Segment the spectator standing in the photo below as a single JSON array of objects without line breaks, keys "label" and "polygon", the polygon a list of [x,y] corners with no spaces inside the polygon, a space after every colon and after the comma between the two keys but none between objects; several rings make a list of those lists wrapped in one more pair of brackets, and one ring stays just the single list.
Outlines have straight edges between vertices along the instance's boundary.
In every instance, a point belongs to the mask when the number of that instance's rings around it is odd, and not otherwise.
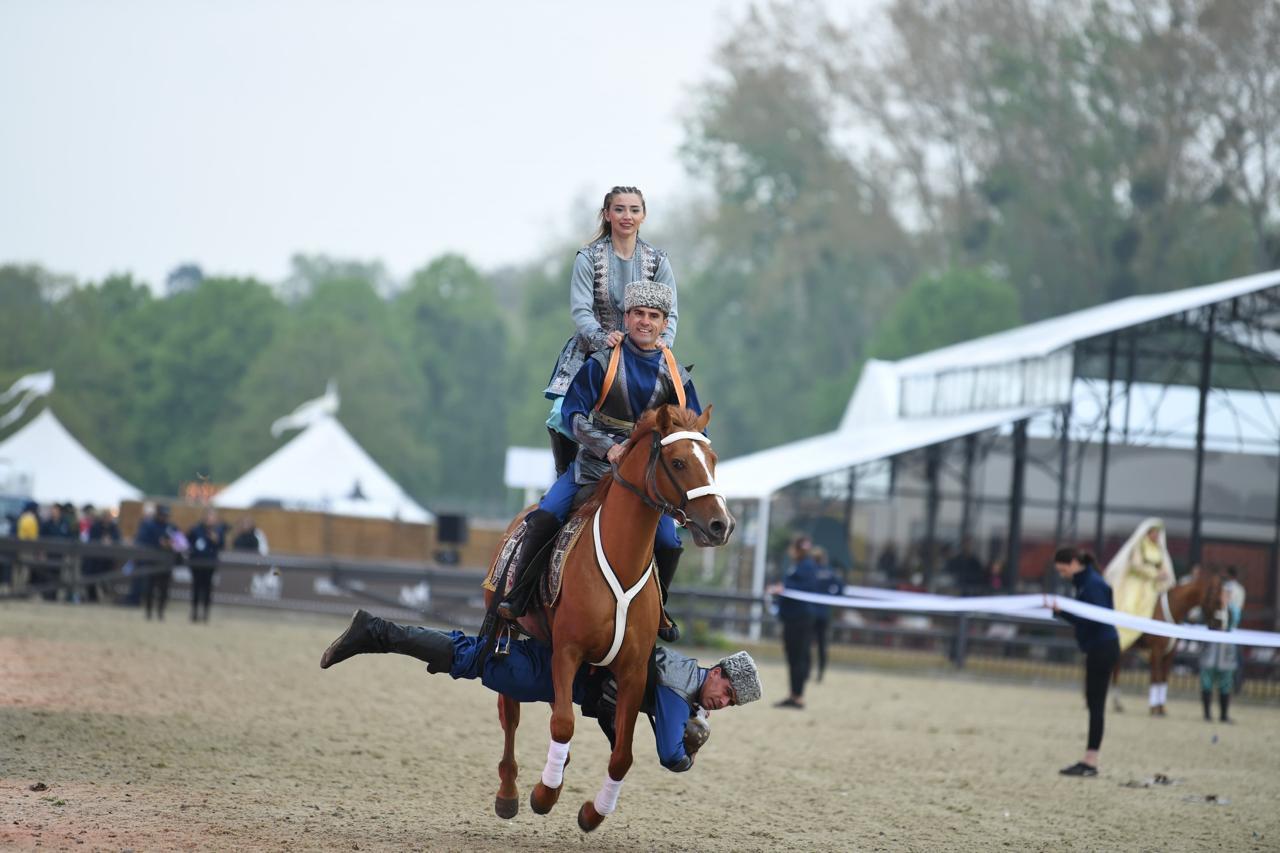
[{"label": "spectator standing", "polygon": [[258,553],[265,556],[268,552],[267,540],[260,530],[256,528],[253,518],[247,515],[241,517],[236,524],[231,549],[238,551],[249,551]]},{"label": "spectator standing", "polygon": [[[201,522],[191,528],[187,535],[190,546],[190,565],[193,578],[191,620],[208,622],[213,578],[219,553],[225,546],[226,526],[220,522],[217,512],[208,508]],[[198,613],[203,602],[203,617]]]},{"label": "spectator standing", "polygon": [[894,584],[898,579],[900,569],[896,543],[888,542],[876,560],[876,571],[883,576],[882,582],[888,585]]},{"label": "spectator standing", "polygon": [[[156,561],[139,561],[139,568],[148,574],[142,578],[142,591],[147,619],[151,620],[154,603],[158,620],[163,620],[172,576],[172,557],[167,553]],[[158,549],[167,552],[172,550],[174,530],[170,524],[168,506],[157,504],[153,515],[144,518],[135,537],[135,543],[138,547]]]},{"label": "spectator standing", "polygon": [[[812,631],[817,650],[817,671],[816,682],[821,683],[824,676],[828,658],[831,612],[831,606],[817,603],[811,605],[813,616]],[[828,555],[825,549],[815,545],[811,551],[811,556],[817,567],[815,579],[815,591],[829,595],[839,595],[842,590],[842,583],[830,566]]]},{"label": "spectator standing", "polygon": [[[1100,746],[1103,734],[1106,696],[1111,676],[1120,653],[1119,636],[1116,627],[1083,618],[1058,609],[1056,597],[1046,605],[1051,606],[1055,615],[1069,622],[1074,626],[1077,645],[1086,656],[1085,671],[1085,692],[1089,718],[1087,747],[1083,760],[1059,771],[1064,776],[1097,777]],[[1112,591],[1097,569],[1094,557],[1090,553],[1067,547],[1055,552],[1054,566],[1061,578],[1071,580],[1078,600],[1109,609],[1114,609]]]},{"label": "spectator standing", "polygon": [[[1234,566],[1228,566],[1227,571],[1227,578],[1224,584],[1224,589],[1230,593],[1230,606],[1234,608],[1238,614],[1237,625],[1242,622],[1244,609],[1246,601],[1246,591],[1244,586],[1238,579],[1238,569]],[[1243,647],[1237,645],[1232,647],[1236,657],[1237,666],[1233,692],[1238,695],[1242,688],[1244,677]]]},{"label": "spectator standing", "polygon": [[[1239,646],[1221,643],[1206,643],[1200,657],[1201,694],[1205,721],[1212,722],[1212,695],[1216,688],[1219,698],[1220,723],[1232,723],[1229,714],[1229,702],[1238,661],[1236,652]],[[1205,614],[1207,622],[1226,631],[1233,631],[1239,626],[1241,611],[1232,604],[1232,591],[1224,585],[1221,591],[1220,608],[1215,614]]]},{"label": "spectator standing", "polygon": [[91,504],[86,503],[82,507],[78,522],[78,537],[81,542],[88,542],[90,530],[96,515],[95,507]]},{"label": "spectator standing", "polygon": [[33,501],[28,501],[18,519],[16,529],[16,535],[19,540],[33,541],[39,538],[41,525],[38,505]]},{"label": "spectator standing", "polygon": [[959,552],[950,557],[945,564],[946,571],[953,579],[959,590],[961,595],[967,596],[984,594],[987,590],[988,582],[988,573],[974,554],[972,539],[966,536],[961,541]]},{"label": "spectator standing", "polygon": [[[52,542],[75,539],[77,535],[67,512],[68,504],[51,503],[47,515],[41,522],[39,532],[39,539]],[[31,581],[33,585],[53,585],[48,589],[41,591],[41,597],[46,601],[57,601],[59,569],[52,567],[63,559],[64,553],[58,550],[46,550],[40,561],[45,565],[32,568]]]},{"label": "spectator standing", "polygon": [[[121,541],[120,530],[111,511],[106,508],[96,512],[90,520],[86,541],[91,544],[105,544],[118,545]],[[87,599],[95,602],[99,600],[99,589],[94,579],[98,576],[110,572],[113,566],[112,559],[101,557],[89,557],[82,560],[82,571],[86,578],[86,589]],[[87,512],[92,507],[85,507]]]},{"label": "spectator standing", "polygon": [[[776,707],[804,709],[803,691],[810,673],[812,658],[813,606],[807,602],[781,596],[778,599],[778,617],[783,625],[783,644],[788,666],[790,691],[786,698],[776,703]],[[818,567],[811,556],[812,543],[807,536],[800,535],[794,538],[790,548],[791,565],[781,585],[773,587],[775,592],[783,589],[807,592],[818,592]]]}]

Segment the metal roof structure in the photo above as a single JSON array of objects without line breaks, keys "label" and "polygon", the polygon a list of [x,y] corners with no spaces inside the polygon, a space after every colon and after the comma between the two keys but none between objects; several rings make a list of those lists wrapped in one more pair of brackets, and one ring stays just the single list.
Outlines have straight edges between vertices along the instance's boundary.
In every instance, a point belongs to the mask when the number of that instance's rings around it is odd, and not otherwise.
[{"label": "metal roof structure", "polygon": [[[1195,447],[1199,472],[1207,442],[1228,450],[1232,432],[1254,452],[1280,441],[1277,399],[1259,384],[1240,393],[1209,386],[1215,341],[1269,366],[1280,363],[1280,270],[1193,288],[1123,299],[891,362],[871,360],[865,366],[837,430],[720,462],[716,478],[727,498],[759,502],[752,592],[762,594],[770,501],[774,493],[792,484],[994,429],[1020,424],[1025,443],[1026,423],[1034,414],[1059,412],[1064,446],[1072,440],[1071,413],[1074,407],[1084,419],[1075,424],[1076,440],[1109,442],[1120,433],[1119,406],[1129,415],[1137,400],[1147,430],[1134,432],[1134,440]],[[1171,330],[1181,333],[1194,345],[1200,365],[1198,386],[1135,382],[1133,353],[1142,338]],[[1086,358],[1100,356],[1099,344],[1108,346],[1106,377],[1081,376]],[[1122,336],[1130,350],[1128,377],[1117,374],[1117,354]],[[1193,541],[1199,542],[1199,473]],[[1245,366],[1251,381],[1257,382],[1250,365]],[[1177,411],[1157,412],[1166,403]],[[1131,440],[1125,421],[1124,441]]]}]

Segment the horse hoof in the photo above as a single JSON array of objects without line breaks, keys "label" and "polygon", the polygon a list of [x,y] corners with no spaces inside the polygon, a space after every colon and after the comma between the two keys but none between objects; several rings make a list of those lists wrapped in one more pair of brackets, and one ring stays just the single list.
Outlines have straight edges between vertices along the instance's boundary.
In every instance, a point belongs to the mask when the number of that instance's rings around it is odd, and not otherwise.
[{"label": "horse hoof", "polygon": [[519,808],[519,801],[517,797],[507,798],[496,796],[494,808],[497,817],[504,819],[509,819],[513,818],[518,814]]},{"label": "horse hoof", "polygon": [[548,814],[556,803],[562,788],[551,789],[539,781],[534,787],[530,795],[530,806],[534,813],[541,815]]},{"label": "horse hoof", "polygon": [[606,817],[597,812],[592,801],[588,800],[583,804],[578,813],[577,820],[581,830],[588,833],[598,828]]}]

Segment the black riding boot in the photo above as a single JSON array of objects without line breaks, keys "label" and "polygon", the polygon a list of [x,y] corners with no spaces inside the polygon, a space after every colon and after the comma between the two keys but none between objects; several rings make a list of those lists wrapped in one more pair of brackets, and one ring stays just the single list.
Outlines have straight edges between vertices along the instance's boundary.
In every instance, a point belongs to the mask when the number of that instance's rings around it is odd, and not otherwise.
[{"label": "black riding boot", "polygon": [[1203,709],[1203,716],[1205,721],[1212,721],[1212,715],[1211,711],[1212,703],[1212,692],[1207,690],[1202,690],[1201,694]]},{"label": "black riding boot", "polygon": [[453,662],[453,642],[449,634],[436,630],[412,626],[404,626],[372,615],[361,609],[356,611],[349,626],[323,653],[320,665],[323,670],[356,654],[375,653],[396,653],[414,657],[427,663],[429,673],[448,672]]},{"label": "black riding boot", "polygon": [[671,584],[683,551],[683,548],[657,548],[654,555],[657,568],[663,606],[662,619],[658,632],[659,638],[666,642],[676,642],[680,636],[679,626],[669,615],[666,610],[666,604]]},{"label": "black riding boot", "polygon": [[568,469],[570,464],[575,460],[578,449],[578,444],[556,430],[548,427],[556,472],[557,477],[563,475]]},{"label": "black riding boot", "polygon": [[1226,691],[1220,691],[1219,696],[1220,722],[1232,722],[1229,716],[1228,712],[1230,697],[1230,693]]},{"label": "black riding boot", "polygon": [[529,570],[529,566],[542,549],[553,540],[561,525],[555,515],[542,509],[535,509],[525,517],[523,534],[516,553],[512,555],[509,571],[514,573],[514,581],[510,594],[498,605],[497,612],[503,619],[512,620],[524,615],[536,593],[541,572]]}]

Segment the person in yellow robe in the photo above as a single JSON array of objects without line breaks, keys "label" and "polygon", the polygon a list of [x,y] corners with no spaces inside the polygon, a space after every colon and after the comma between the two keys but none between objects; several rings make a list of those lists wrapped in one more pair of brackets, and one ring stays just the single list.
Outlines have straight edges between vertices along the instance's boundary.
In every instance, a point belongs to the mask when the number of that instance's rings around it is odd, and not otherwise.
[{"label": "person in yellow robe", "polygon": [[[1152,618],[1158,605],[1161,595],[1173,586],[1176,580],[1168,550],[1164,524],[1160,518],[1148,518],[1143,521],[1109,563],[1103,577],[1112,588],[1115,610],[1144,618]],[[1154,684],[1150,687],[1149,704],[1154,710],[1164,707],[1168,684]],[[1143,632],[1134,629],[1118,627],[1121,652],[1132,645]]]},{"label": "person in yellow robe", "polygon": [[[1112,588],[1116,610],[1138,616],[1149,618],[1153,616],[1160,595],[1173,586],[1175,582],[1172,562],[1167,549],[1165,527],[1159,518],[1149,518],[1143,521],[1108,565],[1103,577]],[[1121,650],[1127,649],[1142,633],[1136,629],[1119,628]]]}]

